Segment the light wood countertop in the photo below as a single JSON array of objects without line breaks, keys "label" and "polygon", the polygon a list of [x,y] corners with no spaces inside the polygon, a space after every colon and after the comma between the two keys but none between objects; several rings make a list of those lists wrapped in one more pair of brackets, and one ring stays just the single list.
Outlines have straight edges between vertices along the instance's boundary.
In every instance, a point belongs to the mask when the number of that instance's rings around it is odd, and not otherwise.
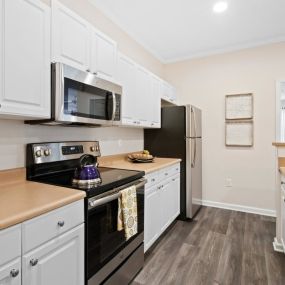
[{"label": "light wood countertop", "polygon": [[0,171],[0,230],[27,220],[68,204],[84,198],[85,196],[85,192],[72,189],[28,181],[26,181],[25,172],[25,168],[17,169],[4,171]]},{"label": "light wood countertop", "polygon": [[175,164],[181,162],[181,159],[173,158],[163,158],[155,157],[154,162],[148,163],[136,163],[130,162],[127,158],[127,154],[121,154],[119,155],[115,155],[102,157],[98,158],[99,166],[102,167],[115,168],[131,170],[143,171],[147,174],[161,169]]}]

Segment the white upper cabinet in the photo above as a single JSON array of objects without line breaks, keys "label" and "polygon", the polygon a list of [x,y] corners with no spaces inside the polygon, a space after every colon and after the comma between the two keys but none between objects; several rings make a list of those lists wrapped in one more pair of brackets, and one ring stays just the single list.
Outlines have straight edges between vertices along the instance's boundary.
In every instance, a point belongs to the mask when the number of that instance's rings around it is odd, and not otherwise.
[{"label": "white upper cabinet", "polygon": [[177,102],[177,96],[175,87],[168,83],[169,82],[163,81],[162,82],[162,89],[161,98],[171,103],[176,104]]},{"label": "white upper cabinet", "polygon": [[161,124],[161,80],[157,77],[154,75],[152,75],[151,78],[151,93],[150,91],[151,97],[151,103],[152,103],[150,108],[151,112],[150,117],[151,115],[151,127],[160,128]]},{"label": "white upper cabinet", "polygon": [[0,115],[5,117],[36,118],[48,118],[50,115],[50,8],[39,0],[1,0],[0,3]]},{"label": "white upper cabinet", "polygon": [[118,81],[123,85],[122,106],[122,124],[125,125],[137,127],[152,128],[160,128],[160,117],[161,103],[160,105],[161,80],[144,68],[140,66],[120,52],[118,55]]},{"label": "white upper cabinet", "polygon": [[91,58],[91,73],[97,73],[101,76],[113,81],[116,76],[117,66],[117,43],[107,36],[99,31],[93,28],[92,33]]},{"label": "white upper cabinet", "polygon": [[90,46],[91,44],[90,37],[91,30],[90,25],[87,21],[80,17],[74,12],[67,8],[56,0],[52,0],[52,61],[57,62],[61,62],[79,69],[85,71],[90,69]]},{"label": "white upper cabinet", "polygon": [[121,110],[122,114],[122,123],[126,125],[135,125],[137,118],[136,119],[137,114],[135,109],[136,103],[137,105],[136,98],[136,86],[135,82],[136,78],[136,64],[131,60],[125,56],[120,53],[118,55],[118,79],[122,85],[123,89],[122,102]]},{"label": "white upper cabinet", "polygon": [[137,96],[136,103],[136,109],[138,119],[138,123],[139,125],[148,126],[151,120],[150,118],[151,98],[150,94],[151,90],[151,88],[150,73],[142,67],[141,66],[137,66],[136,73],[136,92]]}]

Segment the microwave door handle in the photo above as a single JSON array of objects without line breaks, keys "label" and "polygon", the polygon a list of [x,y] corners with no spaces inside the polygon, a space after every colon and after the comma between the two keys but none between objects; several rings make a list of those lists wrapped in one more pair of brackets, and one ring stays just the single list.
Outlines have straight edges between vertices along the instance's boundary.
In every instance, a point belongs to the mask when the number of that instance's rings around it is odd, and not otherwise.
[{"label": "microwave door handle", "polygon": [[114,92],[112,92],[112,101],[113,107],[111,120],[114,121],[115,120],[116,110],[116,96]]}]

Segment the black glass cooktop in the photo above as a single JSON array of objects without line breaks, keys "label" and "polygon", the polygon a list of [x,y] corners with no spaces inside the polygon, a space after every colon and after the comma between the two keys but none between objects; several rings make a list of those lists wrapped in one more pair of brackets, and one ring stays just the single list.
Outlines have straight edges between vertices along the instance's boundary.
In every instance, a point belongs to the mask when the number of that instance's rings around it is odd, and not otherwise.
[{"label": "black glass cooktop", "polygon": [[137,171],[118,169],[106,168],[102,167],[98,167],[100,174],[102,182],[93,187],[89,189],[81,189],[73,185],[72,182],[74,175],[74,171],[67,171],[54,174],[51,174],[39,177],[32,180],[38,182],[60,186],[86,191],[88,197],[99,195],[116,187],[118,187],[131,182],[144,176],[145,173],[142,171]]}]

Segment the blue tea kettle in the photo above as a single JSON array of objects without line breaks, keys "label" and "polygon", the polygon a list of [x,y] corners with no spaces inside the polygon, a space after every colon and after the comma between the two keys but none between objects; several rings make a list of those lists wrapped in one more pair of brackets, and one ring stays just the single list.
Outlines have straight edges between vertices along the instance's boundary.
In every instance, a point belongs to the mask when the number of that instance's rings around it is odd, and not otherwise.
[{"label": "blue tea kettle", "polygon": [[79,162],[79,166],[75,169],[74,176],[73,180],[72,181],[73,186],[84,189],[87,189],[92,188],[101,183],[101,177],[98,168],[97,169],[98,164],[95,157],[92,155],[87,154],[80,157]]}]

